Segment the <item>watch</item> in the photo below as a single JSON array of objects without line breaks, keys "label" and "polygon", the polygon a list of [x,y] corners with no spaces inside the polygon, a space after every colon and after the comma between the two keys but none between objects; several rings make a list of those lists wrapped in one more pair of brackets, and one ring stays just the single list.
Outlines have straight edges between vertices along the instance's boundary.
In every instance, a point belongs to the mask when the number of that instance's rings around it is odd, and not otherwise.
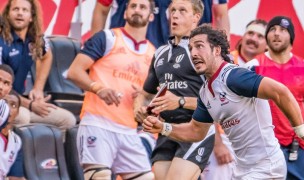
[{"label": "watch", "polygon": [[186,102],[184,97],[180,97],[179,102],[179,108],[183,108]]}]

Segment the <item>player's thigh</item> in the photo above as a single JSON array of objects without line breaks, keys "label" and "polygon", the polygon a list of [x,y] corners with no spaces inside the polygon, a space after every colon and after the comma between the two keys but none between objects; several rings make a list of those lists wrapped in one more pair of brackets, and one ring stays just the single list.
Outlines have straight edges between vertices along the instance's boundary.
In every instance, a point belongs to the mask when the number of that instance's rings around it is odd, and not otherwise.
[{"label": "player's thigh", "polygon": [[185,179],[190,180],[197,180],[199,176],[201,171],[199,166],[196,164],[190,161],[183,159],[175,157],[171,163],[168,173],[166,177],[167,180],[181,180]]},{"label": "player's thigh", "polygon": [[159,161],[155,162],[153,166],[153,170],[155,175],[155,180],[164,180],[166,176],[171,165],[171,161]]},{"label": "player's thigh", "polygon": [[80,163],[83,164],[89,164],[102,165],[108,167],[112,167],[113,162],[117,155],[117,149],[118,149],[116,133],[97,127],[93,126],[87,126],[81,125],[78,130],[77,137],[77,146],[79,157]]},{"label": "player's thigh", "polygon": [[115,158],[115,162],[113,163],[113,167],[112,169],[115,174],[136,173],[143,172],[147,172],[151,171],[151,165],[149,157],[145,148],[143,145],[141,140],[138,134],[130,135],[122,134],[118,134],[117,138],[119,139],[119,145],[117,153],[117,157]]}]

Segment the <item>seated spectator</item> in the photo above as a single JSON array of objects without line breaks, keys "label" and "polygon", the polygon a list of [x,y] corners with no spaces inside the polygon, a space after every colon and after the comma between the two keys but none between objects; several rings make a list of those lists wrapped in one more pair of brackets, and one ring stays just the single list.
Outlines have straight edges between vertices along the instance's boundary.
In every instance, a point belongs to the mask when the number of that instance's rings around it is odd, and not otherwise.
[{"label": "seated spectator", "polygon": [[40,11],[37,0],[9,0],[2,14],[4,25],[2,31],[2,35],[0,38],[0,58],[2,63],[7,64],[14,70],[15,78],[12,88],[20,94],[23,94],[25,90],[25,80],[35,60],[36,66],[36,77],[33,88],[29,94],[29,98],[21,97],[21,106],[19,115],[16,119],[16,123],[21,124],[26,124],[31,122],[51,124],[58,127],[62,130],[72,127],[76,123],[76,119],[72,113],[47,102],[50,98],[50,96],[44,97],[43,89],[51,68],[52,60],[52,54],[47,41],[42,36],[42,23],[40,19]]}]

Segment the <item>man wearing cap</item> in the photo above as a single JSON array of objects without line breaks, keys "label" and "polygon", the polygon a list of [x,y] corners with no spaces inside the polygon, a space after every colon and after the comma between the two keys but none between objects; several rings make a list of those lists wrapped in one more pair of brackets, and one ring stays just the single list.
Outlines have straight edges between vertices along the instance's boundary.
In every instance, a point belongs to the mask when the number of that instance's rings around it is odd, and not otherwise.
[{"label": "man wearing cap", "polygon": [[[259,74],[270,77],[280,82],[288,87],[295,97],[301,109],[302,115],[303,117],[304,113],[304,63],[303,59],[291,53],[293,43],[295,36],[293,23],[290,18],[282,16],[275,16],[269,23],[267,27],[265,36],[269,49],[269,51],[246,64],[249,67],[253,65],[256,66],[255,71]],[[304,125],[296,127],[291,126],[288,120],[274,103],[273,101],[269,101],[273,120],[275,135],[279,141],[286,160],[288,173],[287,174],[287,179],[304,179],[304,173],[303,169],[304,165],[304,141],[295,134],[294,129],[297,131],[304,129]]]},{"label": "man wearing cap", "polygon": [[247,24],[245,33],[237,45],[236,50],[232,51],[231,54],[233,58],[234,63],[239,65],[242,66],[247,62],[253,59],[258,55],[266,51],[266,43],[265,34],[267,23],[265,20],[260,19],[256,19],[254,20],[253,20]]}]

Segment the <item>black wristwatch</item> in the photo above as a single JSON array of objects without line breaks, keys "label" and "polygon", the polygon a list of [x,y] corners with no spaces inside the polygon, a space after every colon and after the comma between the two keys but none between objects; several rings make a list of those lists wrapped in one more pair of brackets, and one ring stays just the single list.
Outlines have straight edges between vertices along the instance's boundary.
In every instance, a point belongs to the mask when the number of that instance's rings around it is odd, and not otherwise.
[{"label": "black wristwatch", "polygon": [[180,97],[179,102],[179,108],[183,108],[186,102],[184,97]]}]

